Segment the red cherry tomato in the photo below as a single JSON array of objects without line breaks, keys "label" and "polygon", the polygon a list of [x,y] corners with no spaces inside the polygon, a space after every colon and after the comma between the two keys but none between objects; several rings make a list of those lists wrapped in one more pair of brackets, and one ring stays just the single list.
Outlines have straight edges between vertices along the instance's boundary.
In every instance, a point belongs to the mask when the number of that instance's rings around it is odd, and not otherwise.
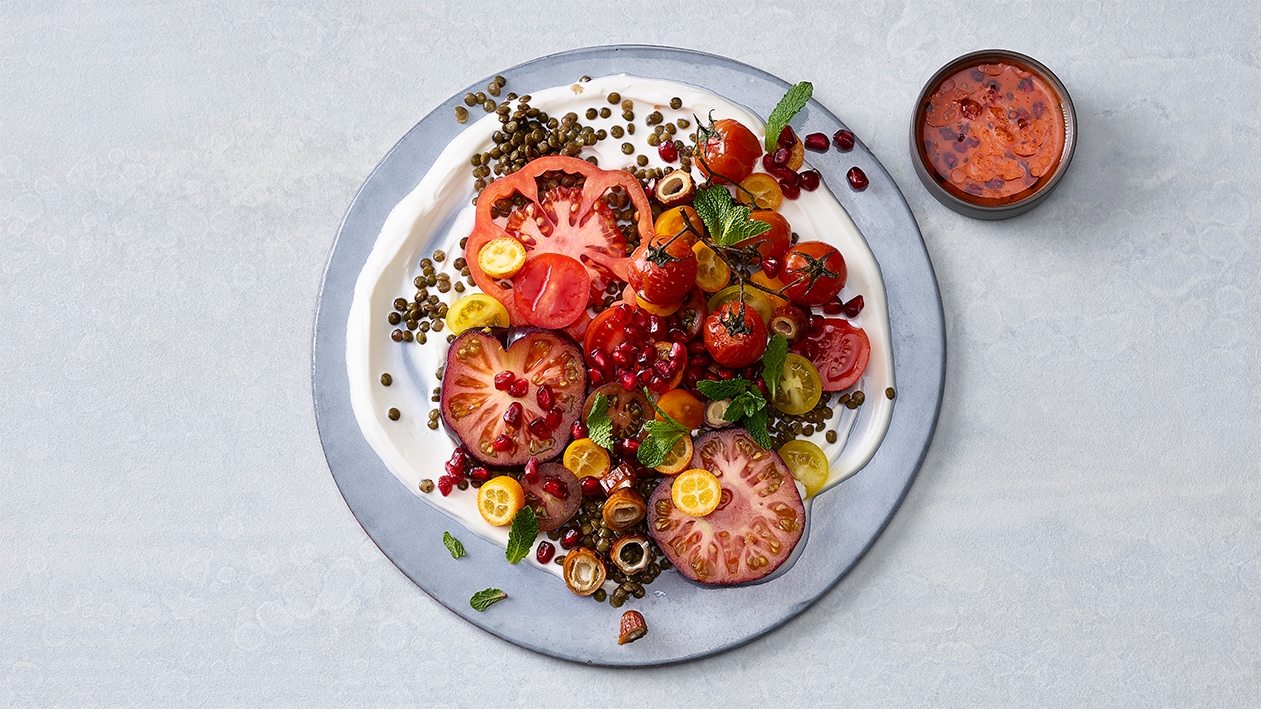
[{"label": "red cherry tomato", "polygon": [[705,177],[712,177],[715,182],[730,182],[738,183],[749,177],[762,154],[762,146],[752,131],[734,119],[722,119],[715,122],[711,131],[704,137],[696,158],[696,163]]},{"label": "red cherry tomato", "polygon": [[705,319],[703,333],[704,344],[715,361],[726,367],[735,368],[748,366],[759,359],[765,351],[767,343],[767,332],[762,319],[752,307],[736,300],[722,305]]},{"label": "red cherry tomato", "polygon": [[696,282],[697,270],[697,259],[686,239],[656,235],[648,243],[642,244],[633,253],[628,271],[628,282],[643,299],[657,305],[673,304],[681,300]]},{"label": "red cherry tomato", "polygon": [[586,309],[590,287],[590,276],[585,266],[577,260],[564,254],[544,252],[530,256],[513,280],[513,297],[515,307],[529,323],[542,327],[554,329],[567,327],[580,317]]},{"label": "red cherry tomato", "polygon": [[823,242],[811,241],[797,244],[787,251],[779,278],[785,284],[784,295],[797,305],[821,305],[833,299],[845,285],[847,278],[847,268],[843,257],[836,248]]},{"label": "red cherry tomato", "polygon": [[837,318],[824,319],[822,326],[793,345],[792,350],[804,356],[813,363],[821,376],[823,391],[841,391],[854,385],[864,373],[870,357],[871,346],[865,331],[854,326],[846,320]]},{"label": "red cherry tomato", "polygon": [[754,210],[750,216],[751,220],[767,223],[771,225],[771,229],[763,234],[738,242],[737,246],[742,247],[757,244],[758,251],[762,258],[781,258],[791,245],[791,227],[789,223],[780,213],[770,210]]}]

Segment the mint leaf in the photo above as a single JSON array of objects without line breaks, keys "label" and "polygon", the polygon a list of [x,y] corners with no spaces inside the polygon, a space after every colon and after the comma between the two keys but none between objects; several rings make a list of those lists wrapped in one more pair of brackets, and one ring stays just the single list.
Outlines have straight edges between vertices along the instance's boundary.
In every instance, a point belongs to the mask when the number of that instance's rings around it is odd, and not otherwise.
[{"label": "mint leaf", "polygon": [[777,388],[783,374],[783,370],[786,359],[788,342],[782,334],[775,334],[769,342],[763,356],[763,379],[773,400],[776,395]]},{"label": "mint leaf", "polygon": [[643,465],[650,468],[654,468],[660,465],[665,461],[666,457],[674,445],[683,434],[677,433],[670,437],[659,438],[651,436],[645,437],[641,443],[636,454],[637,460]]},{"label": "mint leaf", "polygon": [[534,509],[525,505],[513,518],[509,532],[509,536],[506,551],[506,558],[511,564],[516,564],[528,555],[539,532],[539,527]]},{"label": "mint leaf", "polygon": [[488,588],[474,593],[470,600],[470,605],[479,612],[484,611],[490,606],[497,602],[507,598],[507,594],[502,590],[494,588]]},{"label": "mint leaf", "polygon": [[608,409],[609,403],[607,397],[603,394],[597,394],[593,401],[591,410],[587,417],[588,436],[597,444],[608,450],[613,450],[612,423],[608,416]]},{"label": "mint leaf", "polygon": [[728,380],[704,380],[697,382],[697,390],[711,400],[719,400],[731,398],[747,390],[751,383],[747,380],[737,378]]},{"label": "mint leaf", "polygon": [[765,140],[765,148],[769,153],[777,148],[777,141],[781,133],[791,120],[806,104],[812,96],[813,87],[811,83],[803,81],[791,87],[781,99],[768,118]]},{"label": "mint leaf", "polygon": [[768,415],[766,409],[761,409],[744,420],[744,426],[750,435],[758,445],[765,449],[770,450],[772,445],[768,432]]},{"label": "mint leaf", "polygon": [[764,409],[767,401],[755,390],[750,389],[733,398],[724,415],[724,420],[735,422],[743,418],[747,418]]},{"label": "mint leaf", "polygon": [[694,197],[693,207],[697,212],[711,237],[722,230],[721,224],[722,216],[731,205],[733,200],[726,188],[715,185],[699,190]]},{"label": "mint leaf", "polygon": [[771,229],[771,224],[767,222],[751,220],[750,216],[752,212],[750,207],[743,205],[739,205],[732,207],[724,220],[724,229],[718,242],[723,245],[734,245],[740,242],[767,232]]},{"label": "mint leaf", "polygon": [[752,212],[749,206],[736,204],[731,194],[725,187],[715,185],[700,190],[694,199],[693,205],[705,226],[712,241],[720,246],[730,246],[744,240],[769,231],[771,227],[769,223],[751,220],[750,216]]},{"label": "mint leaf", "polygon": [[458,559],[465,556],[465,549],[461,542],[449,533],[444,531],[443,539],[443,543],[450,553],[453,559]]}]

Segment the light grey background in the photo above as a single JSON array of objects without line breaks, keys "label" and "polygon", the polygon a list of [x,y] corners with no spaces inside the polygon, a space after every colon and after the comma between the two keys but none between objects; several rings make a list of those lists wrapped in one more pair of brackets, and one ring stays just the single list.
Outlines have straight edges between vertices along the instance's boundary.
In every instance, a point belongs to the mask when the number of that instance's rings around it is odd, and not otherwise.
[{"label": "light grey background", "polygon": [[[1261,8],[1251,3],[964,2],[816,4],[742,1],[635,8],[637,3],[465,3],[8,2],[0,11],[0,704],[502,703],[619,705],[636,696],[692,705],[854,704],[1261,705],[1261,318],[1258,314],[1261,54]],[[321,455],[310,398],[310,324],[323,265],[344,209],[379,158],[425,113],[473,80],[537,56],[586,44],[657,43],[724,54],[792,80],[813,80],[817,97],[857,131],[906,192],[936,267],[946,311],[949,368],[938,433],[906,502],[860,566],[816,606],[767,637],[712,659],[656,670],[601,671],[540,657],[485,634],[438,606],[383,559],[344,506]],[[1054,197],[1030,214],[1003,223],[972,222],[941,207],[918,185],[907,150],[906,125],[921,83],[952,56],[991,45],[1026,52],[1053,68],[1074,95],[1081,134],[1074,166]]]}]

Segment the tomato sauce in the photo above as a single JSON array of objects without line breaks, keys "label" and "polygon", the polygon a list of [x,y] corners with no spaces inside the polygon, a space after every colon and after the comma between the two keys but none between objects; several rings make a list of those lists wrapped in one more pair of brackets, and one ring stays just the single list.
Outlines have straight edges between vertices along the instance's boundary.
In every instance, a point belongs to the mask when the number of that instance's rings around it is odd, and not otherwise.
[{"label": "tomato sauce", "polygon": [[1062,102],[1052,85],[1034,71],[1006,61],[992,61],[966,67],[944,79],[927,98],[920,114],[918,130],[920,156],[943,188],[961,198],[977,204],[998,205],[1019,201],[1033,193],[1054,174],[1065,148],[1066,124]]}]

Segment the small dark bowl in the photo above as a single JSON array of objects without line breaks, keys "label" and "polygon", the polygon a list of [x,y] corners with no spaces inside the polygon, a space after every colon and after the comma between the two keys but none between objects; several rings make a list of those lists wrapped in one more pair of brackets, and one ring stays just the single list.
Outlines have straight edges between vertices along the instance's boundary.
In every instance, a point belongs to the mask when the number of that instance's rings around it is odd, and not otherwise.
[{"label": "small dark bowl", "polygon": [[[1060,80],[1043,64],[1025,55],[1008,50],[990,49],[965,54],[943,66],[925,84],[917,99],[911,122],[909,135],[910,149],[915,170],[927,190],[940,202],[955,211],[968,217],[987,220],[1005,219],[1024,213],[1043,201],[1055,188],[1069,167],[1075,149],[1077,134],[1075,110],[1069,93]],[[929,161],[921,140],[920,127],[924,124],[928,100],[949,77],[966,68],[997,62],[1013,65],[1037,76],[1057,95],[1064,123],[1064,145],[1053,170],[1040,177],[1031,187],[1007,197],[989,198],[964,192],[939,175]]]}]

